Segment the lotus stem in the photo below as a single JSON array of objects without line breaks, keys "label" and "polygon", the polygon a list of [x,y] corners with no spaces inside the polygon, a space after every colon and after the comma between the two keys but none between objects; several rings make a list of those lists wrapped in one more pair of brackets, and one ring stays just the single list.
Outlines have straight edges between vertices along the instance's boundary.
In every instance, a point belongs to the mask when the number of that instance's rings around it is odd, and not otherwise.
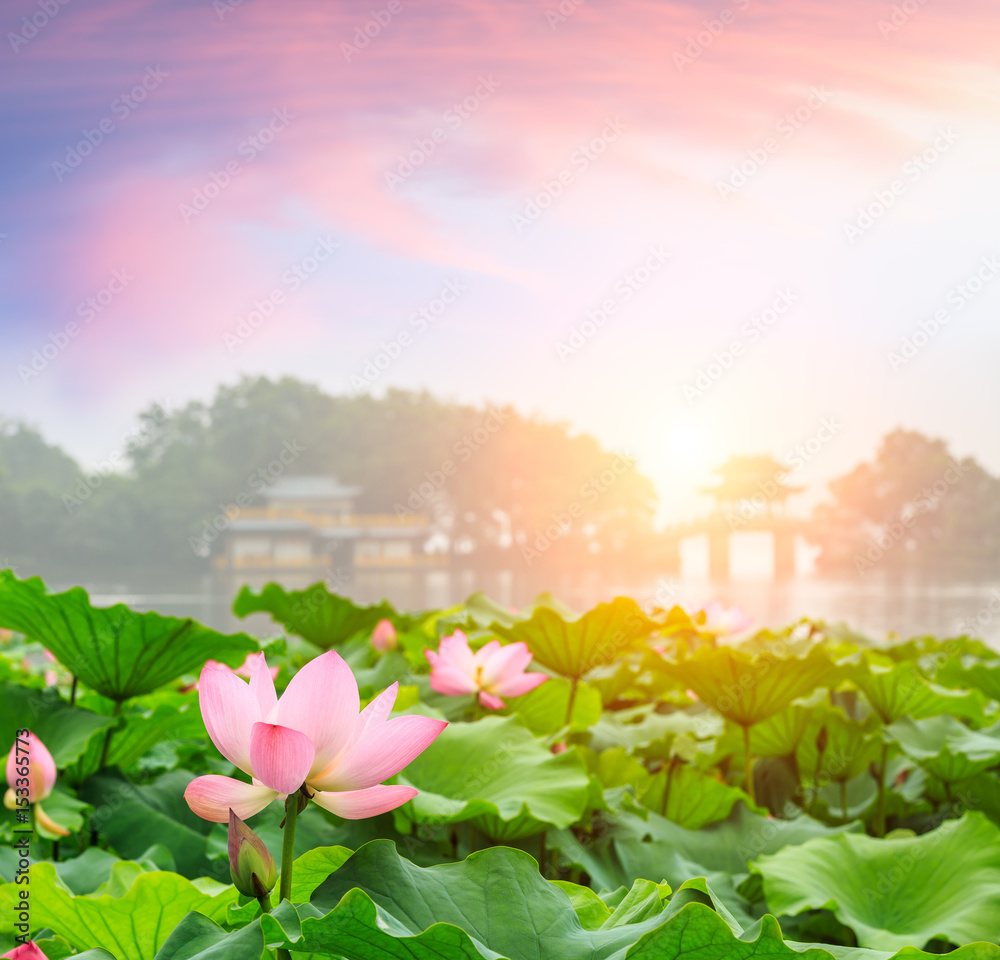
[{"label": "lotus stem", "polygon": [[756,804],[755,791],[753,773],[753,757],[751,752],[750,735],[750,729],[749,725],[743,725],[745,753],[745,765],[746,791],[752,803]]},{"label": "lotus stem", "polygon": [[539,837],[539,871],[542,877],[545,877],[547,868],[546,859],[546,843],[547,831],[543,831]]},{"label": "lotus stem", "polygon": [[74,706],[77,693],[78,682],[78,678],[73,674],[72,681],[69,703],[70,707]]},{"label": "lotus stem", "polygon": [[290,900],[293,874],[295,832],[297,816],[299,809],[300,793],[296,791],[288,796],[285,803],[285,815],[279,892],[279,900]]},{"label": "lotus stem", "polygon": [[[114,723],[108,729],[105,738],[99,762],[99,769],[103,769],[107,764],[112,736],[118,724]],[[115,720],[120,716],[122,708],[121,701],[116,701],[111,715]]]},{"label": "lotus stem", "polygon": [[677,757],[671,757],[667,770],[660,812],[663,817],[666,818],[666,813],[673,774],[677,764]]},{"label": "lotus stem", "polygon": [[841,780],[839,785],[840,787],[840,798],[843,822],[846,824],[849,818],[848,813],[847,786],[846,780]]},{"label": "lotus stem", "polygon": [[565,725],[568,729],[571,725],[573,712],[579,680],[575,676],[571,680],[570,694],[568,701]]},{"label": "lotus stem", "polygon": [[884,837],[886,824],[885,815],[885,780],[888,750],[888,743],[883,743],[881,751],[881,761],[879,766],[878,789],[878,798],[877,815],[875,827],[876,836],[880,837]]}]

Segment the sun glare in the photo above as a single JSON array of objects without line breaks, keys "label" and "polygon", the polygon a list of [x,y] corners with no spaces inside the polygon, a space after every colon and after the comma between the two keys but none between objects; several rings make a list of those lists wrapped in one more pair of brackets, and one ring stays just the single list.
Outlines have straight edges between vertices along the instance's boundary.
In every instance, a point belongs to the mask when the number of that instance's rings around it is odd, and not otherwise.
[{"label": "sun glare", "polygon": [[671,435],[669,443],[671,453],[676,459],[688,462],[698,460],[705,453],[706,443],[703,431],[694,425],[688,424],[676,428]]}]

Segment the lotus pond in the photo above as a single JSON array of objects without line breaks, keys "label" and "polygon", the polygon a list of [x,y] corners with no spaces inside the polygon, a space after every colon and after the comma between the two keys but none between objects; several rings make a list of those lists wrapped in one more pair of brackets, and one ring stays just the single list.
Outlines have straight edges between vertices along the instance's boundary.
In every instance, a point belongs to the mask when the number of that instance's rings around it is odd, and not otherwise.
[{"label": "lotus pond", "polygon": [[233,607],[238,616],[266,613],[275,621],[272,639],[220,633],[194,622],[118,606],[95,608],[81,588],[58,594],[5,570],[0,576],[0,729],[7,785],[0,835],[0,952],[20,960],[244,960],[341,957],[350,960],[709,960],[744,957],[875,960],[951,953],[958,960],[1000,957],[1000,655],[970,636],[880,644],[836,625],[807,621],[754,633],[725,610],[644,609],[626,597],[578,614],[548,595],[516,613],[476,594],[455,608],[406,614],[385,603],[361,607],[325,588],[242,590]]}]

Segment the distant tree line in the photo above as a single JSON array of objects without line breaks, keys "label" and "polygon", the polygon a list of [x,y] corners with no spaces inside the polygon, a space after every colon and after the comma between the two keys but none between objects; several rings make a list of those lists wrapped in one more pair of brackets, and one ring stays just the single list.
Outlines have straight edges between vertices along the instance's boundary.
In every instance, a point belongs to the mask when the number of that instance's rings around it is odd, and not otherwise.
[{"label": "distant tree line", "polygon": [[[390,391],[383,395],[333,396],[291,377],[274,381],[261,376],[219,388],[211,403],[192,402],[176,410],[152,404],[99,468],[87,474],[73,459],[26,424],[0,420],[0,565],[62,581],[135,583],[137,579],[182,583],[208,570],[210,522],[238,502],[263,506],[268,486],[284,474],[328,474],[362,489],[356,508],[362,512],[429,516],[442,549],[483,568],[587,569],[652,575],[666,572],[669,552],[653,531],[656,490],[626,453],[606,450],[592,437],[503,406],[477,406],[441,401],[424,392]],[[1000,577],[1000,482],[970,458],[955,460],[943,441],[900,429],[885,437],[875,458],[830,483],[831,499],[816,509],[807,527],[807,538],[820,547],[819,570],[826,575],[917,574],[941,577]]]},{"label": "distant tree line", "polygon": [[476,564],[626,565],[649,557],[656,497],[654,486],[625,455],[605,450],[591,436],[572,433],[567,425],[522,415],[511,408],[448,403],[422,392],[390,391],[383,396],[332,396],[294,378],[247,378],[232,386],[220,387],[211,403],[192,402],[174,411],[155,404],[141,413],[138,425],[98,469],[86,474],[73,459],[24,423],[0,423],[0,562],[25,572],[68,579],[133,581],[140,574],[181,582],[207,569],[206,551],[193,549],[210,521],[238,499],[262,507],[268,486],[280,475],[327,474],[362,489],[356,508],[362,512],[429,516],[447,549]]}]

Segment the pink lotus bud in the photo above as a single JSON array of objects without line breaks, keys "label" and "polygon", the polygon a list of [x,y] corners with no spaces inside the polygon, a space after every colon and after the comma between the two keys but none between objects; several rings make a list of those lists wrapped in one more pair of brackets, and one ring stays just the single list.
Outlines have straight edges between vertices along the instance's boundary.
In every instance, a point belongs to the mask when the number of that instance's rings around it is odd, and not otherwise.
[{"label": "pink lotus bud", "polygon": [[276,864],[263,841],[230,809],[229,814],[228,849],[232,880],[237,889],[246,896],[257,898],[267,896],[273,890],[278,878]]},{"label": "pink lotus bud", "polygon": [[390,620],[386,619],[381,619],[376,625],[373,631],[371,641],[374,648],[383,653],[387,651],[394,650],[397,646],[398,642],[396,629]]},{"label": "pink lotus bud", "polygon": [[32,940],[27,943],[16,947],[12,950],[4,954],[0,960],[49,960],[41,950]]},{"label": "pink lotus bud", "polygon": [[[52,792],[57,776],[56,765],[49,751],[38,737],[29,732],[26,746],[23,738],[11,748],[6,765],[6,779],[11,792],[15,797],[26,798],[32,804],[37,803],[47,798]],[[17,792],[26,789],[27,793]]]}]

